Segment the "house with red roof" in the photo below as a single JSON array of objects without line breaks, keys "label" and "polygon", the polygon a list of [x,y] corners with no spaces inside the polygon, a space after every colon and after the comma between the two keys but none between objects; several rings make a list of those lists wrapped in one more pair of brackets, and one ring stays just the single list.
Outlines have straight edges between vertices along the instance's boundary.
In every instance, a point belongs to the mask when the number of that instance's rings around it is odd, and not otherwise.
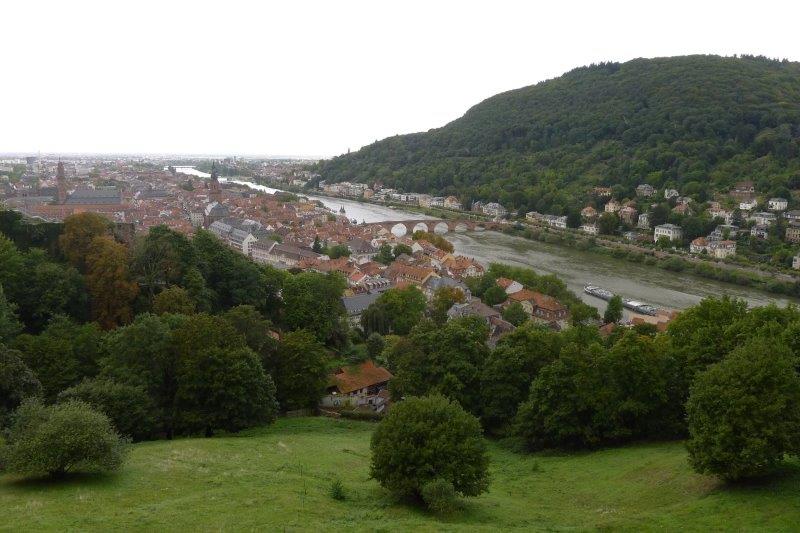
[{"label": "house with red roof", "polygon": [[357,365],[338,368],[335,372],[330,375],[326,393],[321,402],[322,407],[347,408],[369,407],[378,412],[384,411],[388,405],[386,392],[389,381],[394,377],[386,368],[376,365],[371,359]]}]

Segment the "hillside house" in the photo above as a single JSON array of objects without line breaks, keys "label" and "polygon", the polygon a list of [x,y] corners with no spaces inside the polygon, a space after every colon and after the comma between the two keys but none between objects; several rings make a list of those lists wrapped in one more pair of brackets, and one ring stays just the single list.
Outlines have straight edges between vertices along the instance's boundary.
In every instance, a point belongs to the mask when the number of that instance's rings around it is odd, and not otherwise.
[{"label": "hillside house", "polygon": [[739,204],[739,209],[743,211],[751,211],[757,207],[758,203],[755,198],[750,198],[752,199],[748,199],[742,200]]},{"label": "hillside house", "polygon": [[444,199],[444,207],[449,209],[458,210],[462,210],[462,205],[460,201],[454,196],[449,196]]},{"label": "hillside house", "polygon": [[772,211],[783,211],[787,209],[788,205],[788,201],[783,198],[772,198],[768,200],[768,209]]},{"label": "hillside house", "polygon": [[755,195],[755,189],[754,182],[750,180],[744,180],[736,183],[730,193],[731,197],[739,201],[748,200],[753,199]]},{"label": "hillside house", "polygon": [[491,216],[496,218],[500,218],[506,216],[508,212],[503,206],[496,202],[490,202],[485,204],[484,204],[482,209],[483,213]]},{"label": "hillside house", "polygon": [[606,213],[610,213],[614,214],[621,210],[621,204],[614,199],[612,199],[604,205],[604,210]]},{"label": "hillside house", "polygon": [[788,224],[786,228],[785,237],[786,241],[793,243],[800,243],[800,223],[792,221]]},{"label": "hillside house", "polygon": [[[764,224],[756,224],[751,228],[750,232],[751,236],[762,240],[766,240],[769,236],[769,227]],[[788,239],[788,235],[789,231],[787,227],[787,241]]]},{"label": "hillside house", "polygon": [[626,223],[630,225],[636,224],[638,212],[635,208],[630,206],[627,206],[620,209],[619,214],[620,219]]},{"label": "hillside house", "polygon": [[381,393],[387,391],[389,382],[393,379],[393,375],[386,368],[376,365],[373,361],[369,360],[358,365],[338,368],[330,377],[326,393],[321,402],[322,407],[347,408],[369,407],[377,412],[383,412],[388,405],[385,400],[385,394],[381,399]]},{"label": "hillside house", "polygon": [[662,237],[667,237],[671,241],[677,241],[683,238],[683,232],[681,227],[671,223],[668,223],[657,226],[654,231],[654,241],[657,242]]},{"label": "hillside house", "polygon": [[649,184],[641,184],[636,187],[636,195],[640,197],[646,198],[650,198],[655,194],[655,190],[653,186]]}]

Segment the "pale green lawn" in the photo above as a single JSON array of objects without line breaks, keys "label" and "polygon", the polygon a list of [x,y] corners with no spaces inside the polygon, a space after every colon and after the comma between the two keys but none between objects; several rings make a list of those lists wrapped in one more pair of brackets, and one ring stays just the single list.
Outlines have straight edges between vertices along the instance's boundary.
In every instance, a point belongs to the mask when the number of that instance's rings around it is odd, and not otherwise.
[{"label": "pale green lawn", "polygon": [[[74,478],[61,483],[19,482],[7,476],[0,478],[0,529],[19,531],[48,530],[144,530],[377,531],[534,530],[626,529],[631,530],[763,530],[786,531],[800,528],[800,466],[792,464],[781,477],[768,484],[734,488],[721,487],[713,479],[693,474],[687,465],[685,450],[680,443],[643,445],[567,456],[519,456],[491,444],[493,482],[489,493],[469,501],[462,512],[445,520],[392,501],[368,475],[370,424],[319,418],[281,419],[276,425],[230,437],[151,442],[135,445],[124,469],[115,476]],[[349,498],[341,503],[327,495],[333,476],[342,478]]]}]

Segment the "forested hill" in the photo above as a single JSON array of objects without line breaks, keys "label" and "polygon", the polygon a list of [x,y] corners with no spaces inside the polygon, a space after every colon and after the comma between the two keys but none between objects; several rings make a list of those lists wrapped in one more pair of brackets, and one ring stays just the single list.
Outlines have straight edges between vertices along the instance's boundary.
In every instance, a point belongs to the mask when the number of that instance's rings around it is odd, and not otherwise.
[{"label": "forested hill", "polygon": [[319,165],[323,180],[374,182],[415,192],[454,194],[465,200],[496,200],[511,207],[555,213],[580,206],[586,199],[586,191],[595,185],[616,186],[616,196],[631,196],[636,185],[645,181],[657,187],[670,186],[703,199],[710,191],[725,188],[740,179],[753,179],[763,193],[800,188],[800,63],[752,57],[687,56],[670,58],[642,59],[577,68],[557,78],[494,96],[469,109],[464,116],[436,130],[388,138]]}]

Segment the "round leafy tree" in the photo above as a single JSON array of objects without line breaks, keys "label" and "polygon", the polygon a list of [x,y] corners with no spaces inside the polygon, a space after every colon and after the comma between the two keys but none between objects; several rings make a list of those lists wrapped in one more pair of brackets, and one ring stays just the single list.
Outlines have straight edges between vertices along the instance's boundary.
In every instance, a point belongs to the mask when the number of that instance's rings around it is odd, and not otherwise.
[{"label": "round leafy tree", "polygon": [[371,442],[372,457],[371,476],[387,489],[403,498],[423,498],[423,487],[435,480],[441,480],[451,484],[455,492],[464,496],[475,496],[487,490],[489,482],[488,473],[488,456],[480,425],[477,419],[468,413],[457,403],[438,395],[422,397],[413,397],[395,405],[373,434]]},{"label": "round leafy tree", "polygon": [[3,456],[5,469],[9,472],[26,476],[48,475],[52,477],[60,477],[68,473],[94,471],[116,471],[122,464],[126,448],[125,443],[113,429],[108,417],[81,401],[71,400],[64,403],[45,407],[39,401],[29,400],[21,405],[14,415]]},{"label": "round leafy tree", "polygon": [[734,350],[724,359],[696,377],[687,405],[690,438],[687,445],[692,466],[697,472],[715,474],[729,481],[762,475],[768,472],[781,462],[786,454],[800,452],[800,382],[791,352],[783,345],[764,339],[756,339]]}]

